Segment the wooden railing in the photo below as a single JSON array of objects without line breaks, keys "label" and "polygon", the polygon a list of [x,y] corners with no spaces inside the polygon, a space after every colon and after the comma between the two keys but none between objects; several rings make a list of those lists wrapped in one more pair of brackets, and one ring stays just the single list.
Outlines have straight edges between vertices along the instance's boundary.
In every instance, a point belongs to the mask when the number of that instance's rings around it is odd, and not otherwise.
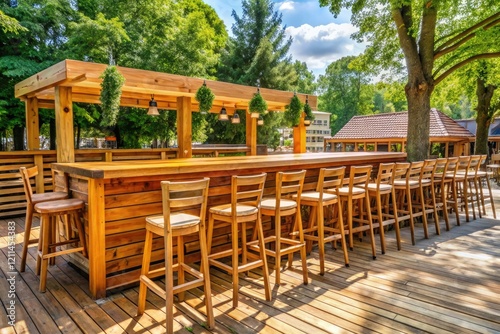
[{"label": "wooden railing", "polygon": [[[33,188],[35,192],[40,193],[52,190],[52,182],[51,163],[57,162],[56,150],[38,150],[36,151],[22,151],[0,152],[0,217],[9,217],[23,215],[25,211],[26,204],[24,191],[19,170],[21,166],[29,167],[37,165],[40,172],[34,181]],[[159,159],[163,160],[177,157],[177,149],[172,148],[158,149],[85,149],[75,150],[75,158],[76,162],[99,161],[122,161],[145,160]]]}]

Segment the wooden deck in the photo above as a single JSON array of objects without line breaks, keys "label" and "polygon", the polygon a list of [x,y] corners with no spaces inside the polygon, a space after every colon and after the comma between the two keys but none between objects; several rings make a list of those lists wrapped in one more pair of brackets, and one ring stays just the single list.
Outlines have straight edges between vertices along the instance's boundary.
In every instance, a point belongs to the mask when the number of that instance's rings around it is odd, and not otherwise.
[{"label": "wooden deck", "polygon": [[[442,234],[438,237],[430,227],[430,240],[423,239],[422,227],[417,223],[417,246],[411,246],[409,228],[403,228],[403,250],[397,251],[393,231],[387,232],[388,250],[385,256],[379,253],[376,260],[372,260],[368,239],[356,243],[354,250],[350,252],[350,268],[344,268],[342,253],[327,248],[326,275],[319,277],[318,253],[314,250],[308,257],[310,284],[303,286],[300,272],[288,269],[282,273],[282,285],[274,288],[272,302],[266,302],[263,297],[262,280],[255,272],[240,281],[240,307],[231,309],[231,284],[228,275],[214,268],[210,270],[217,328],[212,333],[369,333],[375,332],[386,333],[398,332],[411,333],[500,333],[500,220],[493,220],[491,214],[480,219],[457,226],[453,222],[451,231],[446,232],[442,221]],[[9,259],[15,258],[17,269],[20,257],[24,222],[22,218],[0,220],[0,333],[165,333],[165,308],[162,300],[149,293],[146,314],[136,317],[137,287],[108,294],[106,298],[95,301],[89,298],[88,280],[61,258],[57,258],[55,266],[50,267],[46,293],[38,293],[39,278],[34,274],[35,269],[34,246],[30,250],[26,273],[21,274],[9,268]],[[203,308],[200,290],[187,293],[185,302],[177,304],[175,329],[180,333],[210,333],[203,326],[204,316],[192,316]],[[8,222],[15,222],[15,255],[9,252]],[[15,327],[8,324],[7,311],[11,301],[15,302]],[[15,276],[15,298],[9,295],[11,274]],[[500,190],[496,187],[496,206],[500,208]],[[295,268],[300,268],[298,259],[294,264]],[[36,227],[32,233],[39,233]]]}]

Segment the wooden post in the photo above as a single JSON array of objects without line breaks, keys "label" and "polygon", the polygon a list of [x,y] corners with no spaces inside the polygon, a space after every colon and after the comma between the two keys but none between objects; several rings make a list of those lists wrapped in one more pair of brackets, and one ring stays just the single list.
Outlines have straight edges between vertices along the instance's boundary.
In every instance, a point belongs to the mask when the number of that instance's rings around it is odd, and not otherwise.
[{"label": "wooden post", "polygon": [[178,147],[178,158],[192,158],[192,122],[191,101],[191,97],[177,97],[177,125]]},{"label": "wooden post", "polygon": [[295,127],[293,127],[294,145],[294,153],[305,153],[306,151],[306,128],[304,124],[304,119],[303,115],[300,119],[299,125]]},{"label": "wooden post", "polygon": [[72,99],[72,92],[71,87],[65,87],[55,86],[55,110],[56,134],[57,162],[75,162],[74,141],[73,116]]},{"label": "wooden post", "polygon": [[106,297],[106,266],[105,251],[106,247],[105,240],[105,222],[104,199],[104,184],[103,179],[88,179],[88,233],[89,279],[89,286],[91,295],[95,299]]},{"label": "wooden post", "polygon": [[39,117],[38,100],[35,96],[26,100],[25,109],[26,120],[27,142],[27,150],[40,150],[39,127]]},{"label": "wooden post", "polygon": [[246,118],[246,146],[251,148],[250,149],[250,155],[254,156],[257,155],[257,119],[255,118],[251,118],[250,114],[247,112],[245,112]]}]

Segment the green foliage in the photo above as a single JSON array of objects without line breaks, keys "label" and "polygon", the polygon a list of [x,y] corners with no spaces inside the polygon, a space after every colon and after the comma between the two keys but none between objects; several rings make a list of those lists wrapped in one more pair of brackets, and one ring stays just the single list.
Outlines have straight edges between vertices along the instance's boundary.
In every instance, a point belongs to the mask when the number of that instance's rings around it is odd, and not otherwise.
[{"label": "green foliage", "polygon": [[215,97],[215,96],[209,87],[208,88],[206,84],[205,81],[201,87],[197,90],[195,97],[196,99],[199,103],[199,111],[202,113],[207,113],[212,107],[213,101]]},{"label": "green foliage", "polygon": [[258,113],[263,114],[267,111],[268,107],[267,103],[259,92],[256,92],[252,98],[249,103],[249,112],[252,113]]},{"label": "green foliage", "polygon": [[314,122],[315,117],[312,111],[311,107],[307,101],[306,102],[304,105],[304,109],[305,117],[312,122],[313,120]]},{"label": "green foliage", "polygon": [[368,76],[364,73],[350,67],[350,63],[356,58],[352,56],[341,58],[341,59],[329,65],[326,70],[325,75],[320,75],[318,86],[320,92],[319,109],[333,114],[331,125],[332,133],[335,134],[355,115],[371,114],[373,110],[373,91],[371,87],[370,89]]},{"label": "green foliage", "polygon": [[5,33],[17,34],[22,31],[27,31],[27,29],[22,26],[16,19],[11,17],[7,15],[1,10],[0,11],[0,29]]},{"label": "green foliage", "polygon": [[302,104],[300,100],[296,94],[294,94],[294,95],[291,99],[290,103],[287,107],[285,113],[285,121],[288,126],[294,127],[299,125],[302,111]]},{"label": "green foliage", "polygon": [[122,74],[117,70],[116,66],[108,66],[99,78],[103,79],[101,85],[101,92],[100,97],[102,112],[101,126],[110,127],[116,124],[118,114],[120,106],[121,90],[125,80]]}]

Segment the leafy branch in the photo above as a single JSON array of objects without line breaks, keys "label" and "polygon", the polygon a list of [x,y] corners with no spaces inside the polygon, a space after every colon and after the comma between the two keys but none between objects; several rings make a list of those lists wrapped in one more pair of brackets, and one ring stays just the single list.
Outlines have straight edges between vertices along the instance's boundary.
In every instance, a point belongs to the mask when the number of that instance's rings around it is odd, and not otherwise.
[{"label": "leafy branch", "polygon": [[116,125],[120,105],[121,89],[125,81],[123,75],[117,70],[116,66],[108,66],[99,78],[102,78],[100,98],[102,111],[103,111],[102,115],[101,126],[107,127]]}]

